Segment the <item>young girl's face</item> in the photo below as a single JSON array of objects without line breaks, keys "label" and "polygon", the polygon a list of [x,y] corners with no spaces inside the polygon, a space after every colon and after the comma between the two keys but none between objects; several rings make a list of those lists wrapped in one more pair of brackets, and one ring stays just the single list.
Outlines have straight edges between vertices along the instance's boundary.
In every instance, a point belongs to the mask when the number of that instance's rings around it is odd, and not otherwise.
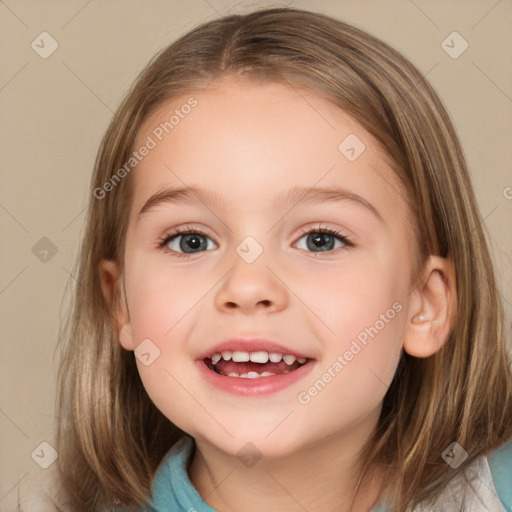
[{"label": "young girl's face", "polygon": [[[132,173],[134,194],[127,231],[124,280],[128,307],[121,342],[126,349],[136,349],[138,370],[149,396],[166,417],[193,437],[233,456],[250,441],[262,455],[286,455],[331,436],[342,436],[350,442],[365,438],[377,422],[382,401],[398,365],[410,308],[413,239],[405,192],[384,153],[358,123],[315,93],[275,83],[256,83],[229,78],[202,91],[175,98],[160,106],[140,129],[135,146],[142,158]],[[205,365],[205,358],[225,349],[237,349],[242,352],[267,352],[306,357],[307,363],[288,374],[247,378],[219,375]],[[241,363],[222,363],[217,367],[239,375],[255,369]],[[283,373],[286,363],[261,365],[259,373]],[[183,191],[164,200],[147,202],[153,195],[171,189]],[[164,248],[158,245],[177,229],[197,233],[168,238]],[[324,229],[335,230],[341,236],[323,233]]]}]

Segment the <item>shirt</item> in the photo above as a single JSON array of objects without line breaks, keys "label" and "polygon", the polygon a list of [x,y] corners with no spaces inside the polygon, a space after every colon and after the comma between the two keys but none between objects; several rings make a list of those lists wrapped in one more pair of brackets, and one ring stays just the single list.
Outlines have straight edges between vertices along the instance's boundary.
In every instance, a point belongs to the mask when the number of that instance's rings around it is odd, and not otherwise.
[{"label": "shirt", "polygon": [[[467,512],[512,512],[512,439],[487,457],[481,456],[465,469],[471,484],[466,483],[461,474],[454,477],[432,505],[418,505],[412,512],[445,512],[457,510],[463,503]],[[172,446],[160,464],[152,484],[151,508],[144,510],[148,512],[217,512],[204,501],[191,482],[187,473],[187,463],[194,447],[194,439],[187,435]],[[391,512],[386,503],[379,503],[369,512]],[[113,512],[123,512],[121,508]]]}]

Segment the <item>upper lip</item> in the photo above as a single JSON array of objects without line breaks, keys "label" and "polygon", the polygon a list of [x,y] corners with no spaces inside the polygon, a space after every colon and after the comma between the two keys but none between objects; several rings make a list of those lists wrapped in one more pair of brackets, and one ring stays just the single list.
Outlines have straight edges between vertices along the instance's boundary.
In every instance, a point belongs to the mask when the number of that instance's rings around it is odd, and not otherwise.
[{"label": "upper lip", "polygon": [[260,338],[233,338],[219,343],[213,347],[206,350],[198,356],[199,360],[209,358],[216,353],[221,353],[224,351],[239,351],[250,352],[265,351],[269,353],[279,353],[285,355],[292,355],[298,358],[306,358],[311,359],[311,357],[301,352],[291,348],[289,348],[282,344],[272,340]]}]

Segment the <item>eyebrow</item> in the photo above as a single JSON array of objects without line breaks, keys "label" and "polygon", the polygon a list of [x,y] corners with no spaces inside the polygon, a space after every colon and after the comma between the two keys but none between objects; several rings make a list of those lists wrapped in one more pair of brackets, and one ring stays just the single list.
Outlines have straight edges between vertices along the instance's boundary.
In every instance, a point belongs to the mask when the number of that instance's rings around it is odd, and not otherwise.
[{"label": "eyebrow", "polygon": [[[359,195],[345,189],[337,187],[294,187],[276,196],[274,206],[276,207],[283,204],[296,206],[299,202],[310,204],[315,203],[349,201],[355,204],[363,207],[370,211],[379,221],[384,222],[383,218],[377,209],[365,199]],[[206,205],[213,207],[225,208],[228,202],[221,196],[198,186],[189,186],[187,187],[168,187],[156,192],[148,198],[141,209],[138,214],[139,219],[144,214],[164,204],[184,204],[192,202],[201,202]]]}]

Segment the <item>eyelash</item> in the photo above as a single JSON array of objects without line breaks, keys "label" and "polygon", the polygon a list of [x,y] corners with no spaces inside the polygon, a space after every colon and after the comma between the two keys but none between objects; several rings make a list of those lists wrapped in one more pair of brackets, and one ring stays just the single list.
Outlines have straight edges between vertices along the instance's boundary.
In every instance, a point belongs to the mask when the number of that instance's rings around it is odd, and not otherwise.
[{"label": "eyelash", "polygon": [[[166,248],[166,245],[175,238],[181,235],[194,234],[198,234],[205,237],[212,238],[200,229],[188,226],[186,229],[182,230],[178,228],[170,233],[166,233],[159,239],[158,246],[161,250],[174,253],[175,256],[182,257],[190,257],[194,253],[190,254],[182,253]],[[337,254],[337,252],[343,249],[348,250],[356,246],[352,243],[349,236],[343,234],[335,229],[327,227],[323,228],[320,226],[317,228],[312,228],[310,227],[302,229],[298,241],[306,234],[317,233],[327,234],[339,239],[346,246],[332,251],[327,251],[328,254]],[[322,254],[322,252],[316,253],[309,251],[313,254]]]}]

